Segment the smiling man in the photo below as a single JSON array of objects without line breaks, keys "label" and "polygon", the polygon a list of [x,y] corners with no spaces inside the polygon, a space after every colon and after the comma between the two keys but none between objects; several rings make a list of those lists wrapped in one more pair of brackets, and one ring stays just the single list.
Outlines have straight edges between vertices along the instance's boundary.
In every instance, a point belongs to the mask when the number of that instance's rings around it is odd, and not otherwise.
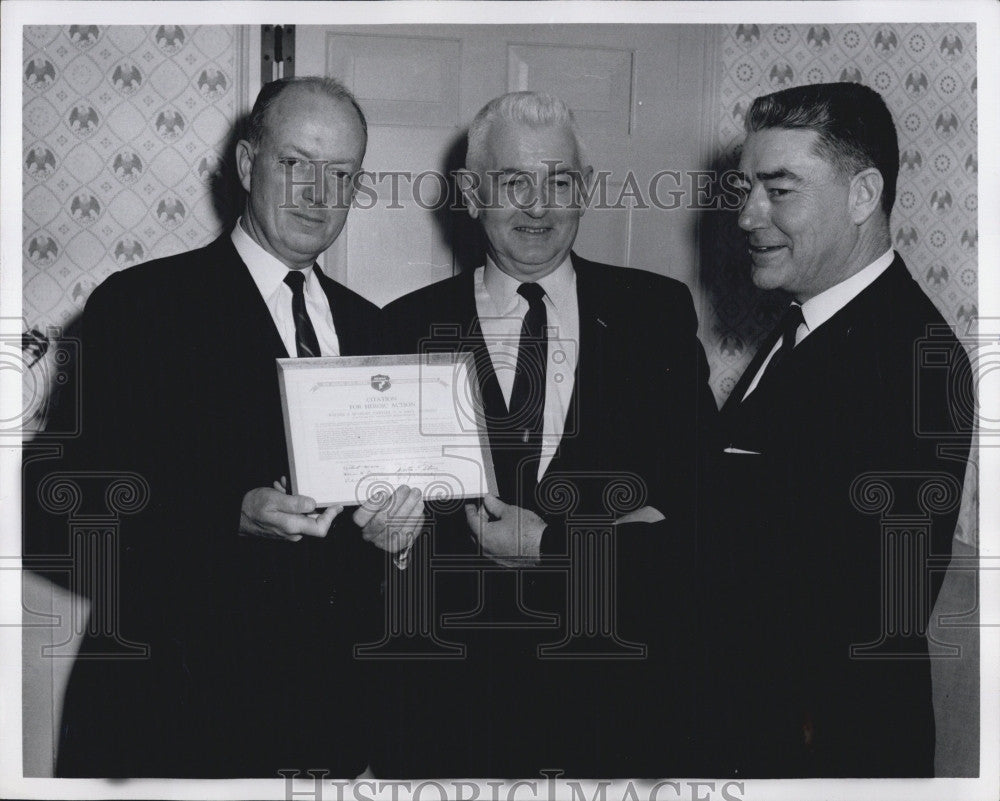
[{"label": "smiling man", "polygon": [[[78,470],[135,474],[148,489],[149,505],[120,523],[120,595],[119,624],[109,636],[98,621],[84,642],[67,691],[57,766],[59,776],[271,777],[281,769],[323,768],[338,776],[355,777],[367,764],[351,649],[377,605],[384,551],[407,547],[422,517],[422,499],[404,487],[393,496],[391,509],[361,509],[334,522],[339,506],[318,511],[312,498],[288,494],[271,483],[289,471],[275,363],[278,357],[361,355],[379,352],[377,307],[324,275],[315,262],[342,232],[368,140],[364,115],[351,94],[336,80],[298,77],[264,85],[249,116],[245,138],[236,145],[237,170],[246,197],[237,226],[205,247],[115,273],[92,293],[83,320],[83,437],[71,452],[70,465]],[[122,641],[147,646],[146,658],[116,659]],[[403,521],[391,531],[386,523],[389,510]]]},{"label": "smiling man", "polygon": [[[715,772],[742,776],[933,776],[934,726],[926,628],[943,576],[943,564],[932,571],[928,556],[948,562],[969,444],[971,376],[964,350],[891,246],[889,230],[899,159],[894,121],[879,94],[859,84],[841,83],[798,87],[756,99],[749,110],[740,166],[746,197],[737,221],[746,234],[752,280],[760,288],[786,291],[790,301],[783,320],[757,353],[723,408],[724,446],[713,483],[715,529],[716,631],[727,631],[733,665],[722,665],[709,696],[720,704],[711,727],[717,737]],[[892,536],[891,516],[908,519],[907,535]]]},{"label": "smiling man", "polygon": [[[590,174],[570,110],[555,96],[517,91],[494,99],[477,114],[469,129],[466,168],[458,177],[469,215],[480,223],[488,245],[485,265],[403,297],[383,310],[395,352],[417,352],[445,348],[474,354],[499,494],[434,521],[433,538],[417,546],[478,566],[478,572],[429,579],[423,599],[435,612],[436,634],[466,646],[465,660],[407,667],[399,681],[387,681],[387,709],[374,771],[384,776],[535,776],[544,768],[562,769],[570,776],[666,776],[684,763],[680,745],[688,735],[684,659],[668,642],[692,616],[680,581],[664,583],[656,565],[689,566],[697,447],[716,414],[690,293],[682,283],[657,274],[591,262],[572,251],[584,209],[579,199]],[[594,564],[598,575],[565,574],[581,542],[568,529],[586,522],[609,529],[616,512],[616,489],[635,494],[630,522],[620,524]],[[610,603],[609,618],[587,622],[603,634],[589,641],[606,659],[544,652],[571,636],[572,604]],[[567,588],[578,580],[586,587],[570,601]],[[666,514],[674,527],[666,533],[656,526]],[[672,716],[676,726],[661,726],[660,716]],[[608,596],[605,581],[618,582]]]}]

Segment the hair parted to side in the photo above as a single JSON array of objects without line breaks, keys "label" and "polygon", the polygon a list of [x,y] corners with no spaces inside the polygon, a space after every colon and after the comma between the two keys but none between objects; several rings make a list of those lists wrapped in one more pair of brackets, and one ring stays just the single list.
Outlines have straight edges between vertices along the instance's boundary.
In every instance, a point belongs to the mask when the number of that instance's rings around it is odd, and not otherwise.
[{"label": "hair parted to side", "polygon": [[340,82],[333,78],[322,76],[297,76],[272,81],[262,87],[256,99],[247,121],[245,138],[255,149],[260,146],[266,127],[268,109],[286,90],[295,87],[324,94],[333,99],[349,103],[356,111],[367,141],[368,128],[365,115],[354,95]]},{"label": "hair parted to side", "polygon": [[539,127],[558,125],[567,126],[573,138],[578,166],[582,166],[583,158],[582,143],[572,111],[561,98],[542,92],[520,91],[505,94],[491,100],[477,113],[468,130],[466,164],[468,169],[479,171],[485,168],[487,143],[492,127],[496,122],[503,121]]},{"label": "hair parted to side", "polygon": [[856,83],[842,82],[792,87],[754,100],[745,118],[745,128],[748,133],[770,128],[807,129],[816,131],[819,136],[817,154],[832,162],[844,175],[852,176],[865,169],[874,167],[881,173],[884,184],[881,202],[886,218],[890,214],[895,199],[899,162],[898,139],[892,116],[880,94],[868,87]]}]

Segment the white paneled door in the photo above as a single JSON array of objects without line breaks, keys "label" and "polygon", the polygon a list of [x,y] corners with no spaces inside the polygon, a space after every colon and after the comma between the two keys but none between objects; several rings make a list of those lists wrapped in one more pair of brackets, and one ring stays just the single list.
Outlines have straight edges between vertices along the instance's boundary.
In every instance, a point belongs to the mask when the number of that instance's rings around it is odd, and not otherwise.
[{"label": "white paneled door", "polygon": [[590,208],[581,225],[576,251],[591,259],[652,270],[685,280],[697,294],[696,212],[686,208],[687,196],[673,210],[650,204],[650,183],[661,173],[655,188],[662,206],[671,206],[671,191],[691,192],[687,172],[705,167],[708,120],[703,119],[704,99],[713,84],[708,28],[694,26],[618,25],[469,25],[395,26],[297,26],[297,75],[322,74],[339,78],[356,94],[368,117],[370,137],[365,166],[371,175],[351,214],[345,232],[325,256],[324,270],[379,305],[482,261],[477,234],[464,211],[451,209],[446,184],[438,177],[464,165],[464,128],[487,100],[510,90],[544,90],[560,96],[574,109],[583,135],[585,158],[597,172],[606,171],[604,195],[612,208]]}]

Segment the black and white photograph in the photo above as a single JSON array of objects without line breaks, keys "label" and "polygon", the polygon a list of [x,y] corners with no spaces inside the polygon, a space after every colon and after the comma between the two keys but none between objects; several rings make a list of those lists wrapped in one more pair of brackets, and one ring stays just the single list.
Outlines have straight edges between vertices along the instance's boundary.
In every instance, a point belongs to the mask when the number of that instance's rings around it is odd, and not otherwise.
[{"label": "black and white photograph", "polygon": [[995,798],[1000,794],[1000,608],[996,487],[1000,346],[1000,158],[1000,5],[990,0],[948,3],[766,2],[35,2],[3,2],[0,245],[0,643],[0,796],[23,798],[181,798],[741,801],[754,799]]}]

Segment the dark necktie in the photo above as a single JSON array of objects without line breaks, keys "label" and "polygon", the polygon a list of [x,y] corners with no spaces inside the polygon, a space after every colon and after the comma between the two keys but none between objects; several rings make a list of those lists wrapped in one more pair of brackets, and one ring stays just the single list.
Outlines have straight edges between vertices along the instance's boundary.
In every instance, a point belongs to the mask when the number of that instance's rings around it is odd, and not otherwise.
[{"label": "dark necktie", "polygon": [[310,319],[307,313],[304,292],[305,275],[299,270],[290,270],[283,280],[292,289],[292,310],[295,328],[296,356],[301,357],[317,357],[321,355],[318,339]]},{"label": "dark necktie", "polygon": [[544,300],[544,290],[536,283],[522,283],[516,291],[528,301],[529,307],[523,319],[520,336],[515,376],[510,397],[509,410],[511,422],[521,434],[522,443],[527,443],[532,433],[540,434],[542,429],[542,414],[544,409],[547,350],[546,324],[547,316]]},{"label": "dark necktie", "polygon": [[780,346],[767,364],[755,391],[764,383],[780,374],[781,364],[788,358],[796,344],[796,336],[798,328],[804,321],[801,306],[793,302],[788,308],[779,324],[782,338]]},{"label": "dark necktie", "polygon": [[547,316],[544,300],[544,291],[537,283],[521,283],[517,292],[528,301],[529,307],[523,319],[519,343],[516,370],[509,403],[508,430],[518,434],[518,447],[515,452],[518,465],[516,469],[521,504],[528,503],[534,492],[541,449],[546,382],[547,342],[546,328]]}]

